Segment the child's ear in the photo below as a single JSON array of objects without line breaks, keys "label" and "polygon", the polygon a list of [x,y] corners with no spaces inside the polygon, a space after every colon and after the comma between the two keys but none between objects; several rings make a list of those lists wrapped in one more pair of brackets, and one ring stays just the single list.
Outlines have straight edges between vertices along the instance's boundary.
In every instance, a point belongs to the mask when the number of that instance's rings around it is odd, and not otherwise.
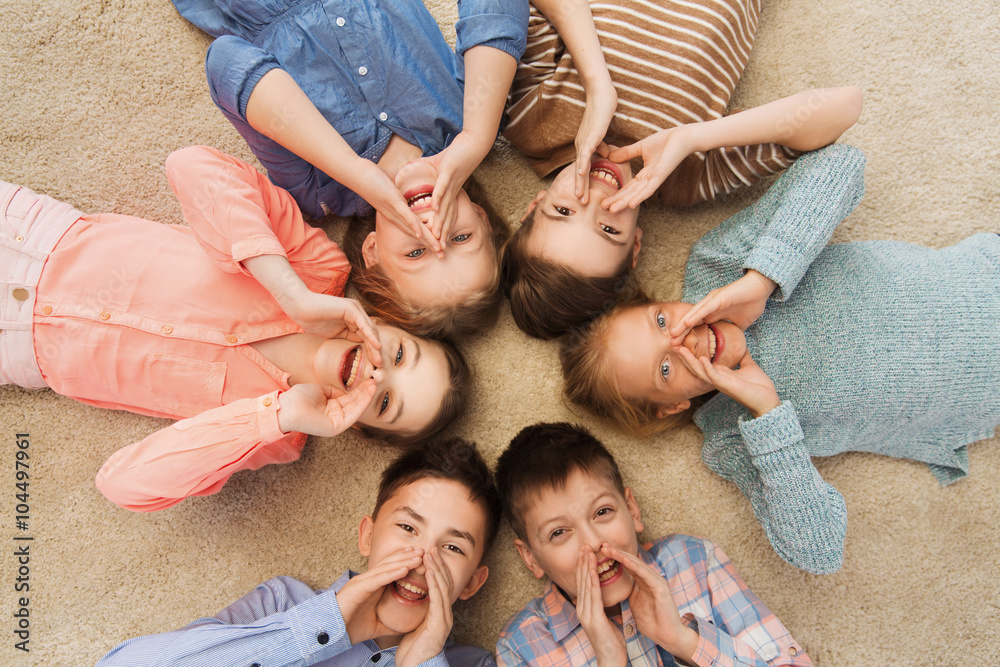
[{"label": "child's ear", "polygon": [[680,402],[669,405],[662,405],[656,408],[656,415],[657,419],[662,419],[668,416],[680,413],[690,408],[691,403],[688,399]]},{"label": "child's ear", "polygon": [[370,553],[374,521],[371,516],[364,516],[361,520],[359,527],[358,547],[361,556],[368,557]]},{"label": "child's ear", "polygon": [[636,268],[639,255],[641,248],[641,239],[644,231],[641,228],[637,227],[635,231],[634,245],[632,253],[632,270]]},{"label": "child's ear", "polygon": [[515,538],[514,543],[523,562],[535,577],[539,579],[546,575],[545,573],[535,560],[532,552],[530,546],[520,539]]},{"label": "child's ear", "polygon": [[362,245],[362,257],[367,269],[379,263],[379,259],[375,239],[375,232],[373,231],[367,235]]},{"label": "child's ear", "polygon": [[459,595],[459,599],[465,600],[473,596],[482,586],[486,582],[489,572],[487,565],[480,565],[472,575],[468,583]]},{"label": "child's ear", "polygon": [[625,487],[625,495],[626,505],[629,512],[633,519],[634,527],[636,534],[641,533],[644,527],[641,518],[641,511],[630,487]]},{"label": "child's ear", "polygon": [[537,205],[547,193],[547,190],[540,190],[536,195],[534,199],[530,202],[520,221],[523,223],[526,218],[530,215]]}]

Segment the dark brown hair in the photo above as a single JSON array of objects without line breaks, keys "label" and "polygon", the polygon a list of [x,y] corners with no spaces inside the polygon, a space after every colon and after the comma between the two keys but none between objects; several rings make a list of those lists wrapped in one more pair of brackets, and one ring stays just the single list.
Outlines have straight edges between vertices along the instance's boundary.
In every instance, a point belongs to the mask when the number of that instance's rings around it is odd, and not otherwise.
[{"label": "dark brown hair", "polygon": [[369,267],[365,264],[362,248],[366,238],[375,228],[375,215],[366,218],[354,217],[349,223],[344,242],[344,250],[352,267],[351,280],[367,311],[413,334],[440,338],[477,332],[495,323],[503,297],[501,282],[502,250],[510,234],[508,225],[498,214],[487,198],[483,189],[471,176],[463,186],[471,201],[485,210],[491,234],[491,241],[496,257],[492,279],[485,289],[469,294],[458,302],[428,306],[408,303],[379,263]]},{"label": "dark brown hair", "polygon": [[566,423],[541,423],[521,429],[498,459],[495,474],[501,505],[517,537],[528,540],[523,516],[546,489],[563,489],[571,473],[578,470],[607,479],[624,497],[625,487],[615,460],[603,445],[583,427]]},{"label": "dark brown hair", "polygon": [[442,441],[426,443],[401,455],[385,469],[382,475],[373,516],[377,516],[381,508],[400,488],[425,478],[449,480],[462,484],[469,491],[469,499],[481,507],[485,518],[485,537],[483,555],[487,553],[495,537],[501,515],[500,504],[492,473],[474,444],[457,437]]},{"label": "dark brown hair", "polygon": [[390,445],[397,446],[409,445],[433,436],[451,423],[465,408],[470,380],[470,371],[465,358],[453,343],[447,340],[426,340],[427,344],[440,346],[444,354],[449,370],[449,386],[442,399],[441,405],[437,413],[428,425],[419,431],[411,432],[398,432],[357,424],[362,434],[369,437],[379,439]]},{"label": "dark brown hair", "polygon": [[574,328],[582,325],[613,306],[618,300],[632,291],[632,254],[628,255],[612,277],[587,277],[570,267],[530,253],[528,247],[534,221],[533,210],[509,239],[503,254],[504,280],[513,318],[520,329],[531,336],[545,340],[555,338]]}]

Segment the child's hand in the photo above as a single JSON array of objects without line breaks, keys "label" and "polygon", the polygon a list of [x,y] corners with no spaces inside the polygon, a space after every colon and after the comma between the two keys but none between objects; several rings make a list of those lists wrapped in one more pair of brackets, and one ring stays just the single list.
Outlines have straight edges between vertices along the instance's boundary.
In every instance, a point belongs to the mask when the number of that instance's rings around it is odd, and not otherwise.
[{"label": "child's hand", "polygon": [[357,300],[307,291],[297,297],[288,314],[308,333],[328,338],[344,338],[364,345],[367,358],[375,363],[382,358],[378,352],[382,346],[373,323]]},{"label": "child's hand", "polygon": [[629,598],[629,604],[639,632],[654,641],[671,654],[688,662],[693,657],[699,638],[697,632],[685,626],[682,622],[667,581],[638,557],[605,543],[601,549],[602,554],[619,562],[632,577],[634,581],[633,588]]},{"label": "child's hand", "polygon": [[352,578],[337,592],[336,596],[351,644],[353,644],[391,634],[392,630],[383,625],[377,617],[375,610],[386,586],[406,576],[409,571],[418,567],[423,557],[423,549],[406,548],[388,557],[382,562],[367,571]]},{"label": "child's hand", "polygon": [[279,394],[278,426],[283,433],[298,432],[321,437],[333,437],[345,431],[358,420],[370,404],[375,392],[376,384],[370,377],[354,387],[346,394],[331,399],[318,384],[296,384],[288,390]]},{"label": "child's hand", "polygon": [[627,207],[634,209],[643,201],[653,195],[664,181],[683,160],[694,151],[686,125],[662,130],[631,145],[614,149],[608,156],[613,162],[624,162],[641,156],[643,162],[643,167],[630,182],[614,195],[603,200],[601,206],[613,212],[618,212]]},{"label": "child's hand", "polygon": [[597,570],[597,555],[585,546],[580,552],[576,569],[577,587],[576,614],[586,635],[594,649],[599,667],[625,667],[628,662],[627,651],[624,638],[619,630],[610,620],[605,613]]},{"label": "child's hand", "polygon": [[437,171],[437,177],[432,194],[432,208],[435,213],[429,225],[430,233],[437,240],[436,253],[443,258],[443,249],[457,216],[457,199],[459,191],[489,150],[491,144],[484,149],[479,141],[464,129],[446,149],[435,155],[426,157],[419,160],[430,164]]},{"label": "child's hand", "polygon": [[396,664],[400,667],[415,667],[439,654],[442,650],[453,625],[452,606],[451,600],[453,583],[448,570],[443,565],[438,554],[433,550],[427,552],[423,557],[428,594],[429,607],[423,622],[414,630],[403,637],[396,651]]},{"label": "child's hand", "polygon": [[720,364],[712,365],[707,357],[696,358],[687,348],[681,347],[678,352],[682,360],[692,373],[718,390],[746,407],[756,419],[779,406],[781,402],[771,378],[753,361],[748,351],[741,360],[739,369],[734,370]]},{"label": "child's hand", "polygon": [[589,175],[592,155],[599,150],[616,110],[618,100],[617,93],[609,77],[599,90],[587,91],[587,99],[584,114],[575,140],[576,158],[575,196],[584,204],[589,203]]},{"label": "child's hand", "polygon": [[414,238],[423,238],[438,252],[440,247],[435,239],[408,206],[404,197],[390,177],[371,161],[359,157],[352,167],[352,183],[357,184],[353,189],[386,219]]},{"label": "child's hand", "polygon": [[674,343],[678,344],[690,329],[704,323],[713,323],[722,320],[728,320],[743,330],[755,322],[764,311],[767,300],[775,289],[776,283],[762,274],[754,270],[749,270],[746,274],[729,285],[713,290],[691,308],[679,322],[672,323],[670,331]]}]

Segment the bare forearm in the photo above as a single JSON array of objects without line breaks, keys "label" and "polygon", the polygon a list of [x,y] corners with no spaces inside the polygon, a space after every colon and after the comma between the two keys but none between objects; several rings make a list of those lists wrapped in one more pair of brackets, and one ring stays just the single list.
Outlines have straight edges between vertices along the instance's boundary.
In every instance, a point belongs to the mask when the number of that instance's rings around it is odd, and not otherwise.
[{"label": "bare forearm", "polygon": [[807,90],[745,111],[708,122],[682,126],[691,136],[693,151],[704,151],[727,146],[737,146],[767,143],[777,143],[802,151],[814,150],[834,142],[859,119],[862,106],[862,93],[856,86]]},{"label": "bare forearm", "polygon": [[466,75],[463,116],[463,132],[474,138],[477,148],[481,150],[481,157],[485,157],[494,143],[517,63],[511,56],[495,48],[480,45],[469,49],[464,56]]},{"label": "bare forearm", "polygon": [[293,318],[296,316],[295,309],[302,295],[310,291],[292,267],[286,257],[279,255],[261,255],[243,260],[243,265],[246,269],[259,283],[266,288],[286,314]]},{"label": "bare forearm", "polygon": [[588,98],[610,85],[613,88],[596,30],[588,0],[535,0],[535,6],[555,28],[570,54],[581,80]]}]

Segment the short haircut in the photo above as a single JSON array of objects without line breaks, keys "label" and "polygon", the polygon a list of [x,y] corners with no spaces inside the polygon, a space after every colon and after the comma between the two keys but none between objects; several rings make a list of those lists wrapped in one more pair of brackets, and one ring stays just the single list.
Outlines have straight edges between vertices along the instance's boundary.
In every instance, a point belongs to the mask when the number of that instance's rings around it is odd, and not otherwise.
[{"label": "short haircut", "polygon": [[542,423],[522,428],[499,458],[496,468],[496,481],[503,509],[517,537],[528,542],[524,516],[546,489],[564,489],[571,474],[577,470],[608,479],[624,497],[625,487],[616,462],[605,446],[583,427],[566,423]]},{"label": "short haircut", "polygon": [[381,264],[367,266],[362,250],[365,239],[375,229],[375,216],[351,218],[345,235],[343,248],[352,268],[351,281],[367,311],[416,335],[440,338],[477,333],[495,323],[503,300],[502,275],[502,252],[509,235],[509,227],[487,198],[484,190],[471,175],[463,187],[472,202],[484,209],[489,222],[490,234],[489,241],[496,255],[490,282],[484,289],[468,294],[452,303],[432,305],[413,304],[404,299],[394,281],[387,274]]},{"label": "short haircut", "polygon": [[382,475],[373,516],[377,515],[384,504],[401,488],[422,479],[428,478],[454,481],[464,486],[469,491],[469,499],[480,506],[484,514],[485,525],[484,556],[488,551],[496,535],[501,515],[500,504],[492,472],[474,444],[456,437],[444,441],[428,442],[408,451],[400,456],[386,468]]},{"label": "short haircut", "polygon": [[358,423],[356,425],[362,434],[368,437],[381,440],[388,445],[397,446],[405,446],[420,442],[436,434],[445,428],[465,410],[471,374],[465,358],[456,346],[449,340],[436,340],[424,339],[427,345],[438,345],[443,351],[448,367],[449,375],[448,380],[449,384],[438,411],[424,428],[414,432],[391,431]]},{"label": "short haircut", "polygon": [[503,254],[503,278],[513,317],[517,326],[528,335],[545,340],[555,338],[576,327],[580,326],[609,309],[619,300],[633,291],[632,271],[632,255],[629,254],[611,277],[587,277],[572,267],[529,253],[528,246],[534,222],[533,210],[509,239]]}]

